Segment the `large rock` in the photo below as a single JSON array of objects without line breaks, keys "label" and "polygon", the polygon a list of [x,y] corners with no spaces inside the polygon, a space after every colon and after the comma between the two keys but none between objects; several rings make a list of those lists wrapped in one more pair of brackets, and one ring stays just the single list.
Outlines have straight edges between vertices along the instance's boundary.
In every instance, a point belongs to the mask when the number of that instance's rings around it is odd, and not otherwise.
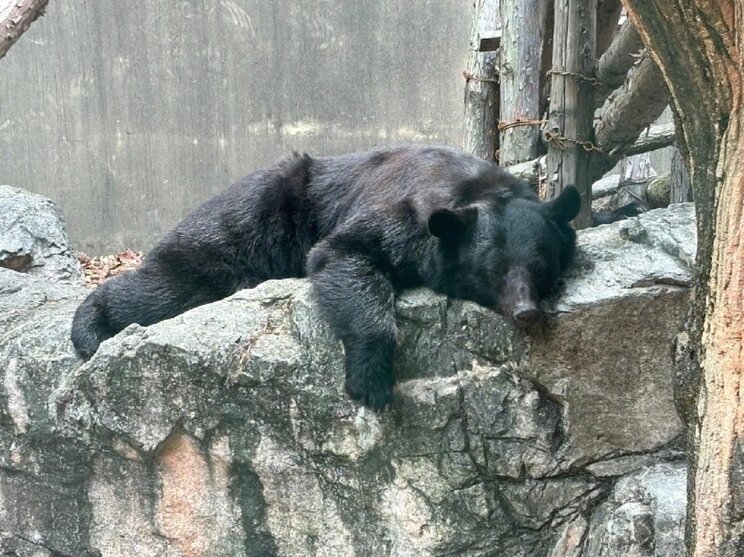
[{"label": "large rock", "polygon": [[64,281],[81,284],[83,277],[80,264],[70,249],[64,222],[61,214],[55,203],[48,198],[9,186],[0,185],[0,266],[22,272],[44,277],[54,281]]},{"label": "large rock", "polygon": [[84,291],[0,269],[0,368],[4,372],[0,401],[0,547],[12,555],[139,556],[423,556],[430,555],[579,556],[639,554],[653,546],[680,552],[684,506],[682,454],[678,449],[682,428],[673,407],[670,343],[686,313],[691,264],[695,249],[692,207],[678,206],[580,234],[580,257],[560,299],[552,303],[546,325],[524,336],[493,312],[423,290],[407,292],[398,302],[400,345],[396,365],[400,380],[394,406],[380,417],[349,401],[343,392],[342,350],[314,306],[306,280],[273,281],[150,327],[130,326],[84,364],[75,358],[68,338],[70,318]]},{"label": "large rock", "polygon": [[685,552],[683,543],[686,500],[686,469],[684,464],[658,464],[618,480],[609,498],[594,511],[588,531],[586,549],[587,555],[600,557],[622,555],[633,557],[683,557]]}]

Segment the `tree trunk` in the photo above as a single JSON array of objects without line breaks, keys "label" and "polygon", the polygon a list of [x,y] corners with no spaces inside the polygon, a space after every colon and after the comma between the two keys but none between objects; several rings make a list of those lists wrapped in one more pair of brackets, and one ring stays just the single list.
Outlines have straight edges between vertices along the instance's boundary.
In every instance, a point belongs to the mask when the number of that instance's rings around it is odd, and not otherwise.
[{"label": "tree trunk", "polygon": [[544,135],[548,144],[547,168],[547,198],[554,199],[567,185],[576,185],[582,199],[582,210],[574,221],[576,228],[584,228],[591,225],[591,182],[589,170],[590,152],[585,148],[593,141],[592,122],[594,107],[594,87],[590,79],[594,72],[596,31],[596,0],[555,0],[554,47],[551,87],[549,123]]},{"label": "tree trunk", "polygon": [[7,52],[36,19],[42,16],[48,0],[5,0],[0,2],[0,60],[4,57]]},{"label": "tree trunk", "polygon": [[502,41],[501,46],[500,85],[500,138],[499,161],[502,167],[533,159],[538,155],[540,106],[540,74],[543,37],[543,28],[548,4],[543,0],[501,0]]},{"label": "tree trunk", "polygon": [[742,130],[742,54],[744,43],[744,8],[740,0],[677,0],[666,2],[624,0],[630,15],[665,78],[680,127],[681,148],[687,159],[695,196],[698,225],[698,247],[695,284],[686,332],[678,337],[676,354],[678,377],[676,396],[679,410],[688,424],[690,454],[687,533],[688,554],[695,556],[744,556],[744,162],[744,134]]},{"label": "tree trunk", "polygon": [[497,65],[498,61],[498,51],[481,51],[481,39],[496,37],[499,29],[500,7],[500,0],[475,0],[469,57],[466,74],[465,97],[464,131],[463,150],[493,162],[498,146],[499,90]]}]

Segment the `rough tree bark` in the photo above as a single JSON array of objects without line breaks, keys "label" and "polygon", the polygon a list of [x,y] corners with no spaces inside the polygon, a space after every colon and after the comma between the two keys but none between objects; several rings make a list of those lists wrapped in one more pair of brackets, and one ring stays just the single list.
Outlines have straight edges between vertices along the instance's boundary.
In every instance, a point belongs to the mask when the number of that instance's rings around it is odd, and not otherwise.
[{"label": "rough tree bark", "polygon": [[615,90],[603,105],[601,116],[594,130],[596,143],[601,146],[602,152],[592,152],[590,175],[592,181],[599,179],[617,163],[629,145],[635,141],[644,128],[659,118],[669,103],[669,94],[662,81],[661,73],[652,58],[645,54],[637,65],[629,71],[621,87]]},{"label": "rough tree bark", "polygon": [[595,104],[600,106],[614,90],[622,85],[629,71],[637,61],[637,56],[644,47],[642,40],[631,20],[627,19],[622,26],[607,49],[597,62],[596,77],[599,82],[595,95]]},{"label": "rough tree bark", "polygon": [[0,0],[0,60],[4,57],[7,52],[36,19],[42,16],[49,0]]},{"label": "rough tree bark", "polygon": [[[618,22],[621,14],[622,6],[620,0],[599,0],[597,6],[596,57],[604,56],[605,51],[614,43],[618,30]],[[542,63],[541,76],[542,80],[541,85],[542,96],[541,103],[541,114],[547,113],[547,102],[550,92],[549,82],[547,80],[547,73],[552,65],[554,12],[554,2],[548,1],[547,11],[544,28]],[[608,90],[600,100],[595,100],[600,107],[612,90]],[[625,75],[630,67],[629,64],[616,86],[621,85]],[[643,45],[639,38],[639,43]]]},{"label": "rough tree bark", "polygon": [[540,117],[540,76],[543,30],[548,4],[543,0],[501,0],[501,11],[502,33],[500,75],[500,140],[499,161],[501,165],[507,166],[535,158],[538,154],[538,147],[540,136],[540,128],[537,122]]},{"label": "rough tree bark", "polygon": [[591,225],[591,181],[589,170],[590,152],[577,142],[592,142],[592,121],[594,109],[594,86],[588,79],[593,75],[595,59],[596,25],[596,0],[555,0],[554,46],[549,119],[545,134],[548,145],[547,168],[547,199],[554,199],[567,185],[576,185],[582,198],[582,210],[574,221],[576,228],[584,228]]},{"label": "rough tree bark", "polygon": [[618,24],[622,9],[622,5],[620,0],[598,0],[597,5],[596,50],[596,57],[599,58],[608,48],[612,42],[617,30]]},{"label": "rough tree bark", "polygon": [[677,339],[678,386],[676,395],[679,409],[688,424],[690,456],[687,533],[688,554],[695,556],[744,556],[744,336],[744,166],[743,93],[744,5],[741,0],[672,0],[665,2],[624,0],[630,15],[668,85],[680,130],[681,147],[687,161],[694,192],[698,222],[698,245],[696,277],[686,332]]},{"label": "rough tree bark", "polygon": [[490,161],[495,160],[495,154],[498,148],[498,123],[499,115],[498,50],[482,51],[481,39],[485,37],[494,37],[499,33],[500,0],[475,0],[469,58],[466,73],[464,127],[464,137],[463,144],[464,150]]}]

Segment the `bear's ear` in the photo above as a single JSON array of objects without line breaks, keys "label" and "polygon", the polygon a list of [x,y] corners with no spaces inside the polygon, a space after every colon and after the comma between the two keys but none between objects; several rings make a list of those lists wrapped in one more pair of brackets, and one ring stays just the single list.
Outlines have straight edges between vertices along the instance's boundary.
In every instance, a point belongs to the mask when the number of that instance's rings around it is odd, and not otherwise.
[{"label": "bear's ear", "polygon": [[566,186],[561,192],[558,197],[547,204],[550,218],[556,222],[568,222],[574,219],[579,213],[581,206],[581,199],[578,190],[573,186]]},{"label": "bear's ear", "polygon": [[449,242],[459,242],[471,230],[477,219],[477,209],[474,207],[465,207],[452,210],[444,208],[435,210],[430,216],[428,220],[428,228],[430,233],[436,237]]}]

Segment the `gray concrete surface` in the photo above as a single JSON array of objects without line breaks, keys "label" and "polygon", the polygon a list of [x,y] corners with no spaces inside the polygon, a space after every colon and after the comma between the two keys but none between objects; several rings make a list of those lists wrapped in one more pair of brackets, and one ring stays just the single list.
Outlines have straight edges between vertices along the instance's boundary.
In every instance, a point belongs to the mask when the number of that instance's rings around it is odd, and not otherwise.
[{"label": "gray concrete surface", "polygon": [[406,2],[367,0],[301,0],[297,1],[227,0],[132,2],[55,0],[0,64],[0,180],[55,199],[65,214],[74,247],[93,255],[125,248],[145,249],[193,207],[238,178],[295,149],[326,155],[403,141],[460,144],[464,66],[467,53],[470,3],[453,0]]}]

